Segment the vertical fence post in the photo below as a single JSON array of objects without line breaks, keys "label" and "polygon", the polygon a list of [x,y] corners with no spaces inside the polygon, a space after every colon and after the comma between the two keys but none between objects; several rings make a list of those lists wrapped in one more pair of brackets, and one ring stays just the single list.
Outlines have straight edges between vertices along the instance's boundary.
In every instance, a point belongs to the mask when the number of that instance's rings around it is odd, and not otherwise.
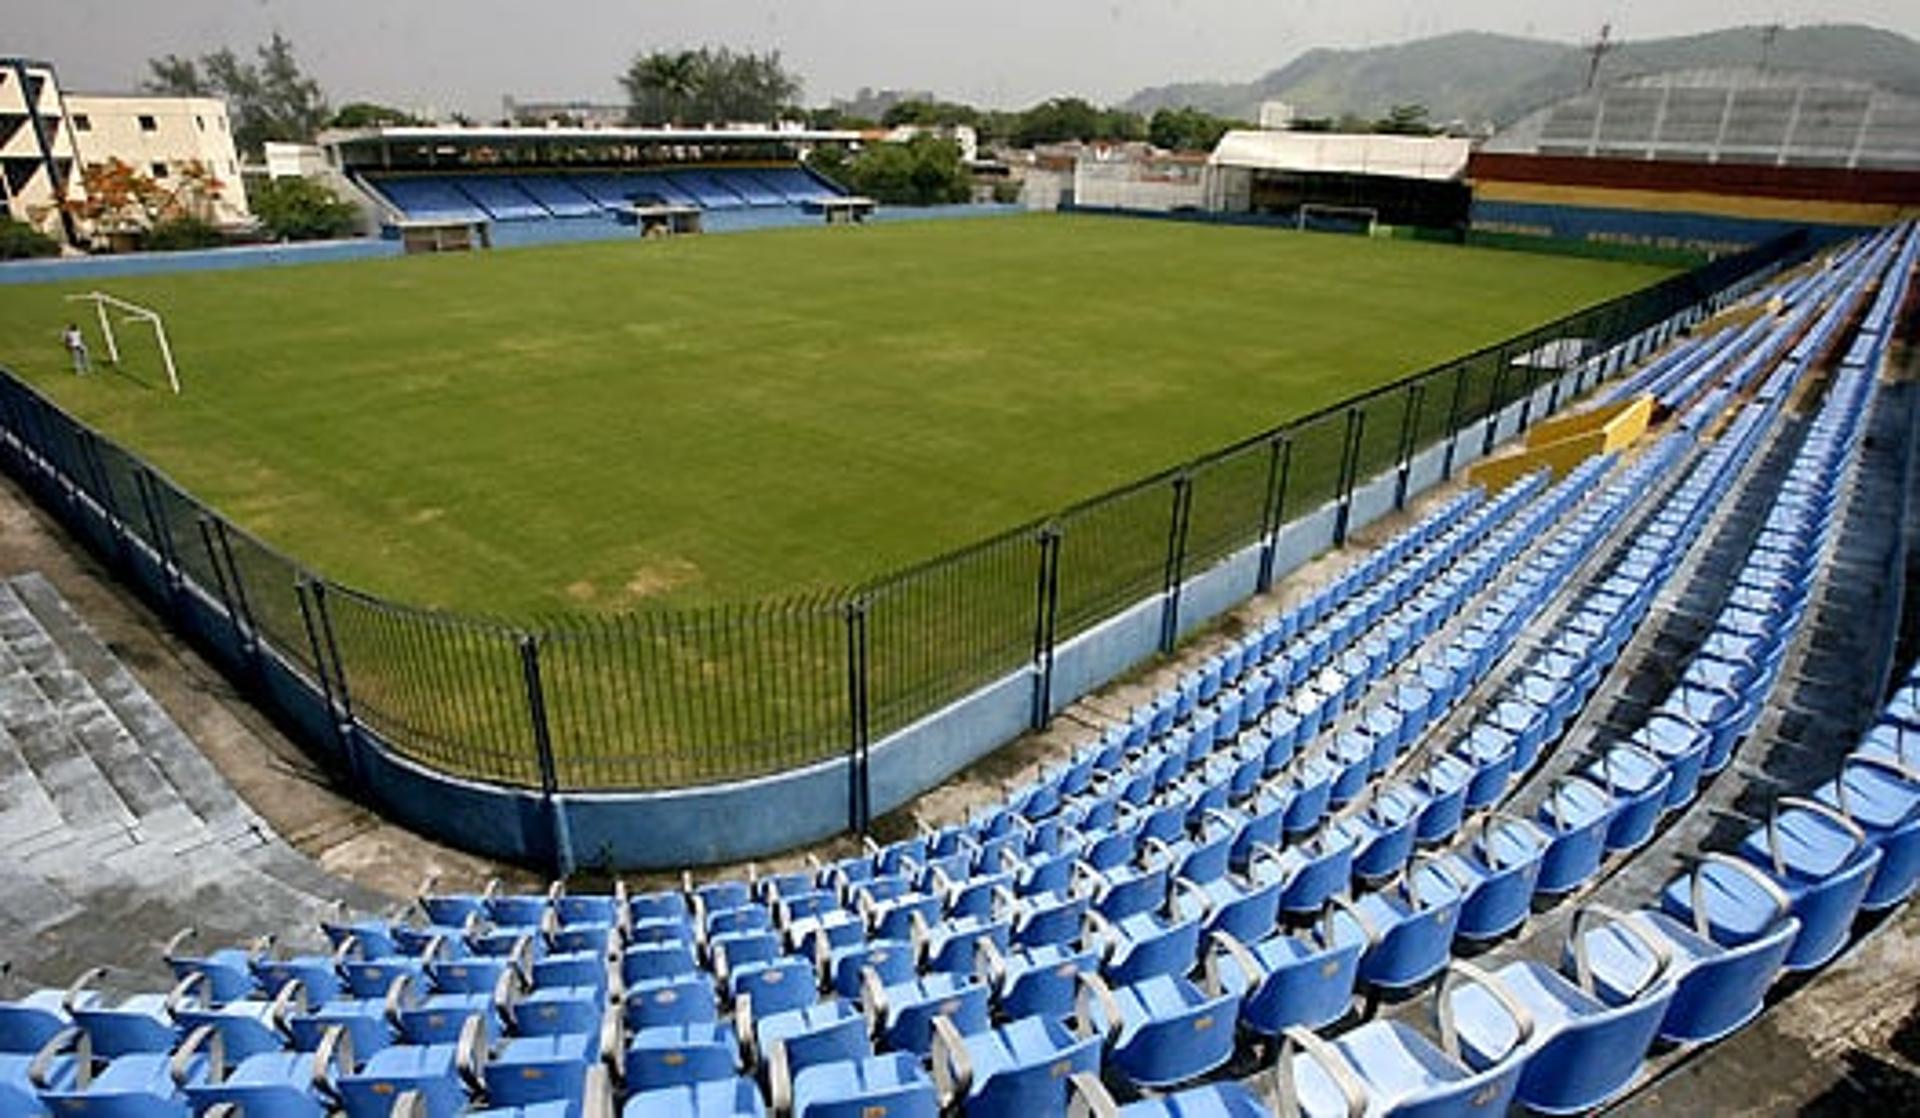
[{"label": "vertical fence post", "polygon": [[[1520,417],[1516,430],[1521,433],[1530,427],[1534,393],[1537,391],[1539,370],[1536,359],[1530,359],[1525,368]],[[1536,355],[1538,350],[1533,351]]]},{"label": "vertical fence post", "polygon": [[150,471],[142,465],[133,474],[149,530],[149,538],[160,564],[163,579],[170,592],[177,592],[179,588],[178,566],[173,553],[172,542],[163,517],[157,507],[158,501]]},{"label": "vertical fence post", "polygon": [[1449,406],[1446,442],[1442,473],[1443,480],[1450,480],[1454,474],[1456,449],[1460,430],[1460,419],[1466,386],[1469,379],[1469,365],[1462,363],[1454,365],[1454,386]]},{"label": "vertical fence post", "polygon": [[1173,494],[1169,526],[1168,545],[1163,576],[1163,610],[1160,646],[1161,653],[1171,653],[1175,645],[1178,632],[1181,585],[1184,579],[1184,565],[1193,482],[1190,475],[1183,473],[1173,478]]},{"label": "vertical fence post", "polygon": [[1359,465],[1358,460],[1364,430],[1364,413],[1359,407],[1350,407],[1347,411],[1346,435],[1339,475],[1338,498],[1333,539],[1334,547],[1343,546],[1347,538],[1350,516],[1351,497]]},{"label": "vertical fence post", "polygon": [[846,603],[845,618],[847,633],[849,716],[850,720],[849,787],[849,830],[864,836],[869,832],[871,821],[871,806],[868,764],[868,695],[867,602],[863,597]]},{"label": "vertical fence post", "polygon": [[547,813],[550,830],[552,869],[554,876],[564,879],[575,867],[569,823],[563,804],[557,798],[560,788],[545,701],[540,661],[539,637],[529,633],[520,635],[518,642],[532,737],[539,766],[543,804]]},{"label": "vertical fence post", "polygon": [[1271,439],[1266,495],[1262,511],[1262,549],[1257,580],[1257,592],[1266,594],[1271,588],[1274,577],[1278,534],[1284,522],[1285,498],[1290,473],[1292,440],[1290,435],[1280,434]]},{"label": "vertical fence post", "polygon": [[1049,523],[1041,528],[1037,536],[1039,559],[1036,583],[1036,604],[1033,655],[1034,680],[1030,725],[1033,730],[1043,730],[1051,721],[1051,687],[1056,637],[1061,530],[1057,523]]},{"label": "vertical fence post", "polygon": [[318,680],[328,723],[332,729],[341,756],[354,777],[361,778],[354,751],[349,740],[350,728],[340,716],[325,649],[331,638],[322,634],[322,622],[314,605],[317,583],[303,575],[296,578],[294,586],[298,605]]},{"label": "vertical fence post", "polygon": [[1491,454],[1496,442],[1500,416],[1504,409],[1503,396],[1509,369],[1509,352],[1503,344],[1496,352],[1497,361],[1484,428],[1481,452],[1483,457]]},{"label": "vertical fence post", "polygon": [[353,701],[326,600],[326,584],[323,580],[313,579],[308,581],[308,590],[319,626],[319,633],[332,668],[339,699],[343,733],[350,733],[355,719]]},{"label": "vertical fence post", "polygon": [[1419,420],[1424,407],[1426,381],[1414,381],[1408,386],[1406,404],[1403,414],[1398,451],[1397,474],[1394,504],[1395,511],[1404,509],[1407,497],[1411,462],[1417,440]]},{"label": "vertical fence post", "polygon": [[196,527],[213,576],[221,607],[226,616],[235,641],[237,655],[241,660],[249,659],[248,636],[241,623],[239,609],[230,590],[229,579],[216,544],[208,515],[200,512],[196,517]]},{"label": "vertical fence post", "polygon": [[244,577],[235,560],[226,521],[216,517],[211,520],[213,533],[225,562],[225,568],[231,580],[235,599],[244,628],[245,652],[257,662],[260,645],[259,630],[251,609],[251,604]]}]

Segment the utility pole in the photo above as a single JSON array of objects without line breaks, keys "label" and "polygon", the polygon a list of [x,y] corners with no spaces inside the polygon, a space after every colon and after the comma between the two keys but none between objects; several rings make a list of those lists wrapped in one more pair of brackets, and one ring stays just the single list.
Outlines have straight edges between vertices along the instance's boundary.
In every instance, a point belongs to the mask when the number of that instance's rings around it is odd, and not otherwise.
[{"label": "utility pole", "polygon": [[1761,57],[1759,67],[1762,72],[1767,71],[1770,67],[1771,54],[1776,40],[1784,27],[1778,23],[1769,25],[1762,29],[1761,44]]},{"label": "utility pole", "polygon": [[1603,58],[1617,48],[1618,44],[1611,39],[1611,24],[1603,24],[1598,36],[1594,41],[1587,45],[1586,52],[1589,58],[1585,87],[1589,92],[1594,88]]}]

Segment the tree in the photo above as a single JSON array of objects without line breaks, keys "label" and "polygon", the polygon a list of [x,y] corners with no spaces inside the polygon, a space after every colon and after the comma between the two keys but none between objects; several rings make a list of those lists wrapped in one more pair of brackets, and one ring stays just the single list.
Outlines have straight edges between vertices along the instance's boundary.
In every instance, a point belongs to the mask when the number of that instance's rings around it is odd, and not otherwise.
[{"label": "tree", "polygon": [[1236,127],[1248,127],[1243,123],[1215,116],[1201,110],[1190,108],[1167,109],[1163,108],[1154,113],[1148,123],[1147,131],[1148,139],[1157,147],[1175,151],[1211,151],[1227,131]]},{"label": "tree", "polygon": [[194,60],[168,55],[148,61],[150,75],[143,85],[146,91],[175,96],[223,96],[232,119],[234,143],[243,152],[258,153],[267,141],[309,142],[329,118],[328,106],[319,85],[300,70],[290,42],[276,31],[268,42],[256,49],[254,62],[244,61],[228,47]]},{"label": "tree", "polygon": [[97,235],[153,235],[154,247],[193,247],[221,241],[220,235],[213,223],[214,207],[224,188],[208,167],[194,160],[179,167],[170,188],[116,158],[101,164],[90,164],[82,170],[81,183],[85,197],[67,203],[68,211],[92,224]]},{"label": "tree", "polygon": [[342,106],[329,121],[329,127],[345,129],[356,129],[386,126],[404,126],[428,123],[400,109],[371,102],[352,102]]},{"label": "tree", "polygon": [[353,232],[358,222],[358,215],[354,205],[341,199],[323,183],[300,177],[290,176],[268,180],[254,188],[250,197],[251,207],[263,230],[271,239],[298,241],[344,237]]},{"label": "tree", "polygon": [[58,242],[29,225],[0,214],[0,260],[6,260],[53,256],[59,254],[60,246]]},{"label": "tree", "polygon": [[903,143],[878,143],[867,146],[849,160],[838,146],[816,149],[809,164],[857,193],[891,204],[932,205],[965,202],[971,197],[971,176],[961,159],[958,143],[930,134],[921,134]]},{"label": "tree", "polygon": [[1377,133],[1418,136],[1430,136],[1439,131],[1430,123],[1428,110],[1424,105],[1415,103],[1393,105],[1387,115],[1373,122],[1372,130]]},{"label": "tree", "polygon": [[1096,140],[1128,141],[1146,138],[1145,124],[1137,113],[1101,109],[1080,98],[1053,98],[1034,106],[1017,115],[1010,130],[1010,137],[1015,144],[1022,147],[1073,140],[1087,141]]},{"label": "tree", "polygon": [[725,47],[702,47],[696,50],[658,51],[637,55],[620,79],[629,96],[629,120],[635,123],[704,124],[736,120],[771,121],[790,111],[802,88],[799,77],[787,70],[778,51],[764,53],[736,52]]}]

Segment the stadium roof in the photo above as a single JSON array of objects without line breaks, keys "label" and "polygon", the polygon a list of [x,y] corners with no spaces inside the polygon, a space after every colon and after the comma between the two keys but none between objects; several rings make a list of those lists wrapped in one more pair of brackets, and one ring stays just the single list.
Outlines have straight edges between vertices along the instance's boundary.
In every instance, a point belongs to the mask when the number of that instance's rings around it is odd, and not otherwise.
[{"label": "stadium roof", "polygon": [[1819,74],[1738,69],[1682,70],[1639,77],[1562,101],[1529,115],[1486,142],[1488,153],[1895,170],[1920,169],[1920,100],[1863,83]]},{"label": "stadium roof", "polygon": [[1209,158],[1209,164],[1298,173],[1361,175],[1442,181],[1463,177],[1471,148],[1470,140],[1445,137],[1414,137],[1393,135],[1237,130],[1226,133]]},{"label": "stadium roof", "polygon": [[476,147],[504,147],[561,144],[588,145],[729,145],[767,143],[857,143],[863,136],[855,131],[768,128],[763,126],[710,128],[540,126],[433,126],[392,126],[323,132],[318,141],[324,146],[339,149],[387,146]]}]

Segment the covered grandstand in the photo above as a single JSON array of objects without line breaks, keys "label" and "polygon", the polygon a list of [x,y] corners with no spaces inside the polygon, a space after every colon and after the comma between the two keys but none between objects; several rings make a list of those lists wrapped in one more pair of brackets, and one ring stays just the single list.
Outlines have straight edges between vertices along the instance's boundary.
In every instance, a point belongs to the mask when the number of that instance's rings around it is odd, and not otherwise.
[{"label": "covered grandstand", "polygon": [[1217,211],[1303,219],[1315,212],[1365,214],[1370,222],[1457,229],[1466,223],[1469,195],[1463,180],[1471,142],[1460,138],[1238,130],[1226,133],[1209,158],[1208,208]]},{"label": "covered grandstand", "polygon": [[1804,224],[1827,239],[1920,214],[1920,99],[1824,75],[1733,69],[1679,71],[1637,78],[1553,104],[1517,122],[1472,154],[1467,173],[1475,191],[1471,223],[1476,231],[1664,246],[1716,252],[1747,246]]},{"label": "covered grandstand", "polygon": [[495,240],[528,241],[585,238],[610,235],[618,224],[632,224],[635,208],[666,206],[698,208],[709,227],[751,227],[821,221],[822,202],[846,196],[843,188],[805,166],[803,156],[818,145],[857,143],[859,133],[757,129],[386,127],[328,134],[322,138],[329,162],[363,190],[384,224],[406,221],[495,223]]}]

